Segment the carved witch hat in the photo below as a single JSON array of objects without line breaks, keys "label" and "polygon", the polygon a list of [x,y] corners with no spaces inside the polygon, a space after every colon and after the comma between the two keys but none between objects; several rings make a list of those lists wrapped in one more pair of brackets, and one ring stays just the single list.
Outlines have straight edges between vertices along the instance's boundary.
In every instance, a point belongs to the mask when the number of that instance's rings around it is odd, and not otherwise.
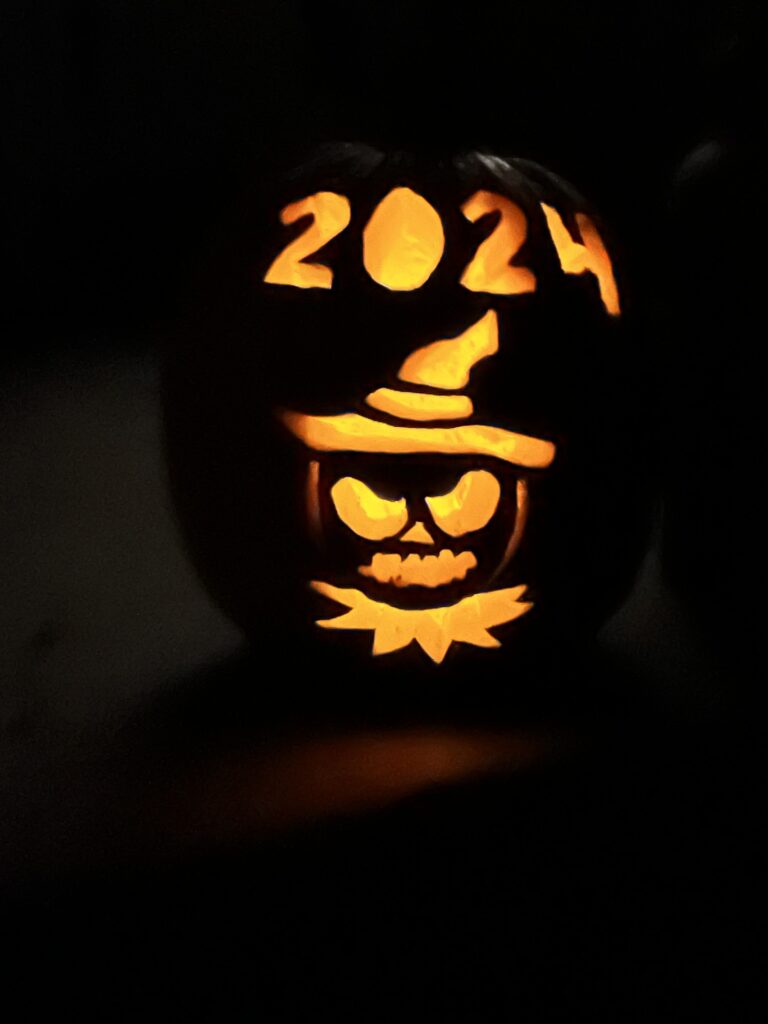
[{"label": "carved witch hat", "polygon": [[[496,312],[491,310],[457,337],[435,341],[417,349],[406,358],[396,375],[405,387],[382,387],[367,395],[365,401],[372,411],[370,415],[353,412],[323,416],[287,411],[282,414],[282,419],[295,436],[315,451],[349,451],[353,452],[471,454],[490,456],[527,468],[546,468],[553,460],[556,451],[554,443],[497,427],[471,422],[474,409],[471,398],[459,392],[468,385],[471,371],[476,363],[498,352],[498,321]],[[450,421],[470,421],[449,426]],[[388,419],[377,417],[382,412]]]}]

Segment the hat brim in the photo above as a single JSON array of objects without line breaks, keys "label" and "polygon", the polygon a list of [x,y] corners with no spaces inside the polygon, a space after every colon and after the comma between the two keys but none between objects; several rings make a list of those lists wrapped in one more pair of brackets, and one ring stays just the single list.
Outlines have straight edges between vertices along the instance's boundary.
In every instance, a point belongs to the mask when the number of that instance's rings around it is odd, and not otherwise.
[{"label": "hat brim", "polygon": [[551,464],[555,455],[555,444],[543,439],[528,436],[497,427],[477,424],[465,424],[447,427],[401,426],[378,421],[356,413],[349,413],[332,416],[317,416],[287,411],[282,414],[283,421],[295,436],[315,451],[342,451],[391,454],[435,453],[444,454],[473,454],[492,457],[526,468],[543,469]]}]

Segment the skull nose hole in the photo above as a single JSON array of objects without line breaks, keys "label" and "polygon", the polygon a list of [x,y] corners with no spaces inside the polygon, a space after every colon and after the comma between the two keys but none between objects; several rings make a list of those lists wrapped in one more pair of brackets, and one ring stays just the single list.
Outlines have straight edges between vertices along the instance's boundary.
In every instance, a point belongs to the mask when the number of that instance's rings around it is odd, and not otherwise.
[{"label": "skull nose hole", "polygon": [[404,542],[428,544],[435,544],[434,540],[421,521],[417,521],[400,539]]}]

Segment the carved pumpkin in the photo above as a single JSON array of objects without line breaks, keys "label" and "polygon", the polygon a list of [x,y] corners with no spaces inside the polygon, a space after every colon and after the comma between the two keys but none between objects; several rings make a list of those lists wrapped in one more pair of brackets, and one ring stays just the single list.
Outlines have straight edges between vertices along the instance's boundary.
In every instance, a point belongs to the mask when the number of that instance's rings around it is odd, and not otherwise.
[{"label": "carved pumpkin", "polygon": [[475,153],[438,161],[341,145],[327,149],[284,180],[266,186],[219,265],[218,288],[209,290],[206,309],[167,363],[168,430],[173,478],[194,554],[214,594],[258,642],[300,644],[303,653],[343,660],[387,655],[391,664],[440,663],[521,649],[525,636],[548,637],[592,629],[624,594],[642,550],[650,494],[637,419],[635,347],[624,310],[615,256],[596,217],[570,185],[534,164]]}]

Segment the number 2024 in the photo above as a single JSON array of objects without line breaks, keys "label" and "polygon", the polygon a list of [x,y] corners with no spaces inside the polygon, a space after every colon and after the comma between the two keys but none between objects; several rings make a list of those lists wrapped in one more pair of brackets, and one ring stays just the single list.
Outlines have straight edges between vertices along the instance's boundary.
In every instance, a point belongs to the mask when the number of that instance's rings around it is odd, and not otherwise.
[{"label": "number 2024", "polygon": [[[372,280],[393,291],[409,291],[422,287],[439,264],[446,244],[441,217],[426,199],[407,187],[393,188],[377,205],[363,232],[363,263]],[[460,209],[472,223],[491,213],[500,216],[491,234],[482,241],[461,275],[460,284],[471,291],[508,295],[529,293],[536,290],[536,277],[529,268],[510,265],[527,238],[527,221],[524,212],[508,198],[486,191],[475,192]],[[287,226],[309,216],[308,226],[277,255],[264,277],[266,283],[305,288],[332,288],[333,272],[328,265],[304,261],[344,230],[352,219],[349,199],[334,192],[319,192],[287,205],[280,213],[281,222]],[[589,215],[577,212],[575,219],[582,241],[574,240],[558,212],[552,206],[540,203],[563,272],[570,274],[593,273],[597,279],[601,300],[607,312],[616,317],[621,311],[612,265],[601,237]]]}]

